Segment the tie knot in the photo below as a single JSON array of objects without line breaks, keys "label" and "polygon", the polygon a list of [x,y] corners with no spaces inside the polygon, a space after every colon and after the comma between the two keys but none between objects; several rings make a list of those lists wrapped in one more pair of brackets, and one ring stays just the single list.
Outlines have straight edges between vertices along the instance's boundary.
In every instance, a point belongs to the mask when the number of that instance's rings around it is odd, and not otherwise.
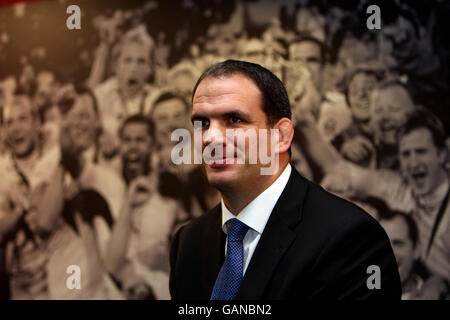
[{"label": "tie knot", "polygon": [[232,242],[237,241],[242,241],[249,228],[246,224],[235,218],[233,218],[227,222],[228,240]]}]

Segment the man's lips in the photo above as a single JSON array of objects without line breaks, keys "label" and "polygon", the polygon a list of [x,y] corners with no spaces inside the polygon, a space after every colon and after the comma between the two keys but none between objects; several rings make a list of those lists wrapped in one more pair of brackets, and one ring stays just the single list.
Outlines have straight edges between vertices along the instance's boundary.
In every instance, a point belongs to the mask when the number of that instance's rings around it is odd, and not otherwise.
[{"label": "man's lips", "polygon": [[26,137],[16,137],[14,139],[13,137],[13,142],[16,146],[17,145],[24,143],[26,139],[24,138]]},{"label": "man's lips", "polygon": [[131,152],[127,154],[126,159],[129,162],[139,162],[140,160],[140,155],[138,153],[134,152]]},{"label": "man's lips", "polygon": [[129,86],[133,86],[137,85],[138,81],[136,79],[132,78],[131,78],[128,80],[128,84]]},{"label": "man's lips", "polygon": [[426,172],[415,172],[411,174],[412,178],[417,182],[424,182],[422,181],[426,178],[427,174]]},{"label": "man's lips", "polygon": [[205,163],[211,167],[212,168],[222,168],[232,164],[236,163],[236,158],[234,157],[232,158],[217,158],[205,159]]},{"label": "man's lips", "polygon": [[379,127],[381,131],[386,132],[391,132],[397,130],[398,126],[396,123],[389,120],[381,120],[379,123]]}]

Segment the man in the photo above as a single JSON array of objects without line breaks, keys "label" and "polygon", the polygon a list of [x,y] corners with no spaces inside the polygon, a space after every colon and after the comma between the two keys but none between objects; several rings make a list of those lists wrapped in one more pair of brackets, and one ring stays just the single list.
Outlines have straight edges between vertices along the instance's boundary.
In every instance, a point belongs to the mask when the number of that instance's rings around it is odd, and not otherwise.
[{"label": "man", "polygon": [[[304,135],[302,146],[304,151],[316,166],[320,168],[326,175],[336,175],[349,186],[351,197],[363,200],[368,197],[375,197],[386,202],[390,209],[408,212],[413,206],[409,190],[399,172],[398,155],[398,143],[397,132],[404,124],[409,114],[413,112],[416,107],[405,85],[398,81],[388,80],[378,85],[372,92],[370,98],[370,111],[371,123],[373,128],[375,160],[371,170],[348,161],[329,147],[319,136],[313,122],[308,120],[307,116],[303,116],[302,125],[298,126],[300,135]],[[341,187],[328,185],[332,189],[338,189]],[[315,141],[315,144],[308,144],[308,141]],[[326,177],[327,183],[332,181]],[[340,179],[332,179],[336,181]]]},{"label": "man", "polygon": [[180,95],[172,90],[163,90],[155,98],[152,109],[151,116],[155,124],[155,145],[157,146],[155,154],[155,167],[158,174],[158,190],[164,195],[181,202],[185,210],[190,217],[196,217],[206,212],[216,204],[219,198],[216,190],[210,187],[199,165],[190,165],[186,164],[179,166],[174,165],[171,160],[171,153],[173,148],[177,142],[171,140],[171,136],[174,130],[189,127],[189,120],[190,108],[186,100]]},{"label": "man", "polygon": [[445,167],[447,159],[447,152],[445,142],[446,135],[441,122],[432,114],[423,110],[419,110],[410,115],[406,123],[399,132],[399,156],[402,173],[411,189],[416,205],[413,215],[419,229],[419,256],[432,275],[438,276],[444,279],[447,286],[450,282],[450,234],[449,177]]},{"label": "man", "polygon": [[384,212],[384,215],[380,217],[379,221],[381,225],[385,230],[389,237],[397,260],[402,286],[402,300],[406,300],[417,299],[420,291],[423,285],[423,279],[416,271],[414,267],[417,253],[418,232],[417,227],[413,219],[408,215],[398,211],[392,211],[388,213]]},{"label": "man", "polygon": [[170,299],[168,290],[169,274],[169,239],[172,234],[174,225],[179,219],[183,219],[183,211],[180,204],[173,200],[162,196],[157,189],[156,175],[152,171],[150,160],[154,141],[154,130],[152,122],[146,117],[142,115],[135,115],[126,119],[120,130],[121,145],[120,149],[121,161],[121,174],[127,185],[125,204],[115,224],[109,245],[106,266],[115,279],[121,284],[122,291],[128,299],[147,299],[151,298],[164,299]]},{"label": "man", "polygon": [[289,49],[289,59],[298,63],[305,65],[308,69],[311,74],[312,80],[315,87],[319,94],[322,94],[324,69],[326,60],[326,49],[323,43],[319,40],[313,37],[301,37],[296,39],[290,44]]},{"label": "man", "polygon": [[[351,123],[351,113],[345,102],[345,97],[341,93],[334,91],[329,91],[325,92],[324,77],[327,60],[327,52],[325,44],[317,38],[305,36],[300,36],[292,41],[289,46],[289,59],[285,71],[285,81],[292,104],[294,127],[301,118],[297,119],[297,114],[303,114],[310,111],[314,116],[321,134],[325,140],[330,141],[337,135],[346,129]],[[294,160],[296,160],[295,154],[303,154],[303,149],[298,140],[297,135],[294,137],[293,150]],[[319,181],[320,175],[313,166],[309,166],[314,180]],[[300,166],[295,166],[303,175],[307,172]]]},{"label": "man", "polygon": [[39,134],[40,130],[39,118],[29,98],[23,95],[15,95],[7,102],[2,111],[2,123],[5,129],[8,151],[0,160],[2,181],[0,193],[0,245],[6,247],[6,268],[10,275],[11,299],[47,299],[49,294],[46,278],[46,271],[48,239],[52,233],[56,217],[50,209],[53,204],[42,201],[46,187],[57,169],[58,160],[56,148],[49,148],[43,144]]},{"label": "man", "polygon": [[115,75],[98,86],[94,90],[99,105],[100,117],[103,127],[105,130],[101,137],[101,141],[102,150],[106,157],[114,155],[118,150],[119,141],[118,134],[119,127],[126,117],[136,114],[148,114],[149,111],[151,87],[147,82],[152,70],[151,65],[154,46],[153,40],[142,27],[131,30],[124,35],[119,45],[119,50],[116,62]]},{"label": "man", "polygon": [[351,73],[345,93],[347,103],[352,113],[352,124],[340,134],[335,137],[332,141],[333,146],[347,159],[361,166],[368,167],[374,164],[374,148],[372,140],[372,132],[370,108],[370,94],[373,89],[382,78],[383,74],[382,70],[365,66],[359,66]]},{"label": "man", "polygon": [[398,141],[396,135],[398,129],[402,127],[410,113],[414,111],[415,105],[407,86],[401,82],[390,80],[382,83],[373,90],[370,99],[371,123],[372,121],[374,139],[377,155],[376,167],[398,170]]},{"label": "man", "polygon": [[[95,299],[120,298],[120,294],[108,277],[104,263],[114,221],[117,219],[124,204],[125,187],[119,175],[105,166],[98,163],[98,150],[96,146],[100,132],[98,107],[94,94],[88,89],[79,88],[73,100],[60,104],[62,125],[60,133],[58,174],[49,183],[48,188],[52,190],[50,203],[60,203],[59,208],[55,208],[59,218],[53,236],[49,245],[49,260],[47,266],[50,297],[58,299]],[[82,271],[82,286],[80,290],[69,290],[65,283],[67,276],[66,270],[69,265],[78,265]]]},{"label": "man", "polygon": [[[218,151],[212,153],[204,167],[209,182],[220,191],[222,198],[221,204],[178,231],[174,238],[171,251],[171,274],[170,291],[173,299],[298,299],[307,300],[368,299],[372,298],[399,299],[401,293],[400,280],[394,255],[387,236],[377,222],[361,209],[328,193],[318,186],[305,179],[290,166],[290,148],[294,130],[292,125],[289,101],[286,91],[280,80],[269,71],[258,65],[240,61],[229,60],[209,67],[200,78],[194,88],[192,120],[196,126],[200,124],[204,134],[202,144],[203,150],[212,147],[216,150],[230,148],[235,152],[230,155],[235,161],[242,147],[249,156],[249,146],[236,145],[236,141],[225,136],[226,129],[244,129],[246,135],[256,131],[263,133],[262,129],[277,129],[279,138],[273,151],[269,149],[269,154],[277,156],[277,168],[272,175],[262,175],[260,170],[264,168],[260,157],[256,164],[245,163],[241,164],[231,161]],[[367,268],[372,265],[378,266],[381,272],[380,289],[369,290]],[[259,147],[267,148],[268,140],[259,143]]]}]

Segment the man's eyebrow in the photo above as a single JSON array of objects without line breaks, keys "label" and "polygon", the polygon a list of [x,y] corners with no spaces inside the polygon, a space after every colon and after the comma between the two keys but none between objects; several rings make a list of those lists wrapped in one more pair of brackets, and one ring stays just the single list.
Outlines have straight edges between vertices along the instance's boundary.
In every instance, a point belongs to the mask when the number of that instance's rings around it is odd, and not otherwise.
[{"label": "man's eyebrow", "polygon": [[190,120],[192,124],[195,120],[196,120],[208,118],[206,116],[201,114],[195,113],[194,113],[190,116]]},{"label": "man's eyebrow", "polygon": [[223,114],[223,117],[229,118],[232,117],[236,117],[241,118],[245,120],[249,119],[248,118],[248,115],[240,110],[232,110],[234,111],[230,111]]},{"label": "man's eyebrow", "polygon": [[[238,117],[243,119],[244,120],[248,120],[249,116],[248,114],[243,112],[240,110],[232,110],[219,115],[222,119],[223,118]],[[190,117],[191,122],[201,119],[206,119],[209,117],[200,113],[193,113]]]}]

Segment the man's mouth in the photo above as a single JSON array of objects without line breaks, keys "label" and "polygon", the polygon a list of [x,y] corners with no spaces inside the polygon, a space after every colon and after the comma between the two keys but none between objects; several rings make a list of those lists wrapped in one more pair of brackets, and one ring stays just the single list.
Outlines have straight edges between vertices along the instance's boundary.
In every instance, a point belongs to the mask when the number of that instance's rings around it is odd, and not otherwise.
[{"label": "man's mouth", "polygon": [[231,157],[225,158],[221,157],[223,158],[206,158],[204,159],[206,164],[210,166],[211,168],[216,169],[223,168],[229,165],[235,164],[236,163],[236,159],[235,157]]},{"label": "man's mouth", "polygon": [[139,185],[136,189],[137,192],[144,193],[149,193],[150,190],[149,190],[147,186],[141,185]]},{"label": "man's mouth", "polygon": [[72,129],[72,133],[74,137],[81,137],[86,134],[86,129],[85,129],[81,127],[73,127]]},{"label": "man's mouth", "polygon": [[424,181],[425,183],[425,178],[427,177],[427,173],[426,170],[417,170],[412,173],[411,176],[414,182],[419,185],[423,185]]},{"label": "man's mouth", "polygon": [[26,140],[25,137],[21,136],[17,137],[16,137],[12,139],[14,145],[19,145],[23,144]]},{"label": "man's mouth", "polygon": [[132,87],[137,86],[138,82],[137,79],[133,78],[130,78],[128,81],[128,86]]},{"label": "man's mouth", "polygon": [[396,130],[397,128],[397,127],[394,123],[385,121],[382,121],[379,126],[381,130],[381,131],[386,132],[391,132]]},{"label": "man's mouth", "polygon": [[127,162],[132,163],[136,163],[140,162],[141,158],[139,154],[134,152],[129,152],[131,153],[128,153],[126,158]]},{"label": "man's mouth", "polygon": [[357,108],[362,109],[368,109],[370,105],[369,100],[366,96],[361,94],[361,95],[356,96],[354,99],[354,104]]}]

